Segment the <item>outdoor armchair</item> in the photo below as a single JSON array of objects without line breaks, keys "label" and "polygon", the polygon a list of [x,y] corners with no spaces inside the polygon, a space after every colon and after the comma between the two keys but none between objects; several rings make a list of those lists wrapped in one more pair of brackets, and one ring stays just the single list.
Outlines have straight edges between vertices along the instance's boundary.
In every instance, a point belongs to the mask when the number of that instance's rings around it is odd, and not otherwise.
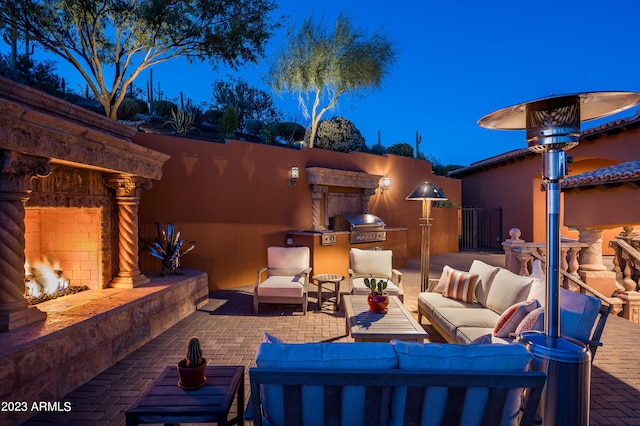
[{"label": "outdoor armchair", "polygon": [[257,272],[257,278],[253,296],[254,310],[257,316],[259,303],[296,304],[301,304],[305,316],[307,311],[308,289],[311,270],[310,266],[310,251],[308,247],[278,247],[272,246],[267,248],[267,267],[260,268]]},{"label": "outdoor armchair", "polygon": [[401,281],[402,279],[402,272],[392,268],[392,260],[393,254],[391,250],[369,250],[350,248],[350,268],[348,269],[349,281],[352,294],[357,295],[368,295],[371,291],[364,283],[364,278],[371,277],[378,279],[388,279],[386,290],[387,294],[397,296],[403,301],[404,294]]}]

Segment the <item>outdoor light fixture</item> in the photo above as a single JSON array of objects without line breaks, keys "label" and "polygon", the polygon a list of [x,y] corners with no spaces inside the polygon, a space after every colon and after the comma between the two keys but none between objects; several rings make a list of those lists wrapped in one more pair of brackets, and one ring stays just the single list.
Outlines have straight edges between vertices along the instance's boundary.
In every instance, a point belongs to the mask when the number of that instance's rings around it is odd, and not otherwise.
[{"label": "outdoor light fixture", "polygon": [[422,215],[420,222],[422,229],[421,264],[421,292],[427,291],[429,278],[430,256],[430,230],[431,222],[430,214],[432,201],[442,201],[447,200],[446,196],[432,183],[426,181],[419,184],[413,192],[406,197],[406,200],[422,200]]},{"label": "outdoor light fixture", "polygon": [[479,126],[492,129],[526,130],[526,139],[530,151],[542,154],[542,177],[546,194],[546,285],[544,334],[526,331],[519,338],[531,351],[539,368],[547,372],[548,378],[541,407],[544,425],[584,425],[589,423],[590,373],[590,354],[586,347],[579,342],[560,336],[560,191],[560,185],[567,172],[567,160],[566,151],[579,144],[580,122],[600,118],[625,110],[640,103],[640,93],[630,92],[592,92],[588,93],[554,96],[501,109],[485,116],[478,121]]},{"label": "outdoor light fixture", "polygon": [[380,187],[380,192],[383,193],[388,190],[390,189],[391,181],[389,177],[383,177],[382,182],[381,189]]},{"label": "outdoor light fixture", "polygon": [[297,181],[299,178],[299,168],[295,166],[292,166],[290,170],[289,187],[292,187],[296,185]]}]

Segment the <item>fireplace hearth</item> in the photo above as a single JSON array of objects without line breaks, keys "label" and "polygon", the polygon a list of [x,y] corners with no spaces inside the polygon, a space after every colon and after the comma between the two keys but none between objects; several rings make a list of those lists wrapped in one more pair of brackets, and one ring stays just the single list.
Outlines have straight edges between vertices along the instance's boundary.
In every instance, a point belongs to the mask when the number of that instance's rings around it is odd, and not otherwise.
[{"label": "fireplace hearth", "polygon": [[[132,143],[136,129],[0,77],[0,257],[3,263],[0,272],[0,332],[11,330],[44,319],[45,315],[35,307],[28,306],[25,293],[44,291],[36,279],[28,280],[25,265],[45,259],[57,261],[71,284],[95,289],[110,287],[131,288],[150,282],[138,269],[138,207],[142,190],[150,188],[152,180],[160,179],[162,166],[169,156]],[[32,282],[30,289],[25,285]]]}]

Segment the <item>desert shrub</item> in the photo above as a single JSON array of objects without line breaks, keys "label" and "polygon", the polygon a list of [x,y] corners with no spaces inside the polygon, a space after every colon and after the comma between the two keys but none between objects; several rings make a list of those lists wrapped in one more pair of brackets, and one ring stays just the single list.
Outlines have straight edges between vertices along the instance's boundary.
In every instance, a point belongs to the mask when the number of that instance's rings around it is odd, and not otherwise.
[{"label": "desert shrub", "polygon": [[387,153],[395,155],[408,157],[412,158],[414,157],[413,148],[411,145],[405,142],[401,142],[390,146],[387,150]]},{"label": "desert shrub", "polygon": [[276,125],[275,131],[276,135],[286,141],[289,145],[293,145],[297,142],[304,140],[305,132],[305,128],[301,125],[297,123],[293,122],[281,122]]},{"label": "desert shrub", "polygon": [[368,152],[372,154],[379,155],[383,155],[387,153],[387,148],[383,145],[380,143],[376,143],[366,152]]},{"label": "desert shrub", "polygon": [[118,108],[117,115],[118,119],[123,120],[130,120],[134,119],[137,114],[145,114],[148,112],[148,108],[147,103],[139,99],[125,98]]},{"label": "desert shrub", "polygon": [[171,111],[178,111],[178,106],[174,103],[170,101],[164,100],[156,100],[151,103],[151,112],[162,117],[163,118],[167,118],[171,117]]},{"label": "desert shrub", "polygon": [[[365,143],[365,139],[360,132],[350,120],[342,117],[334,117],[329,120],[323,120],[319,123],[314,146],[324,149],[342,152],[347,152],[358,151]],[[311,128],[306,129],[304,139],[307,143],[310,137]]]}]

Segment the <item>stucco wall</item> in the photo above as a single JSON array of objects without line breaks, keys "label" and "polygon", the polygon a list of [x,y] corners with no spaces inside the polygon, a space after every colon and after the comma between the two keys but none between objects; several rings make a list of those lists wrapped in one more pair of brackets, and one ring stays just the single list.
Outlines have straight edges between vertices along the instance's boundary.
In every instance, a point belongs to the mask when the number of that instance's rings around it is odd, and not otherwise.
[{"label": "stucco wall", "polygon": [[[266,248],[270,245],[284,245],[288,231],[311,229],[311,189],[307,181],[306,167],[321,167],[369,173],[391,177],[391,189],[381,194],[378,190],[370,199],[369,212],[382,218],[389,227],[407,228],[407,257],[420,257],[420,229],[421,203],[404,199],[422,180],[432,180],[459,206],[461,199],[460,181],[432,174],[430,162],[391,155],[381,156],[359,153],[346,154],[318,149],[293,149],[236,141],[221,144],[163,135],[139,133],[133,138],[136,143],[170,155],[163,168],[163,177],[149,190],[143,192],[139,210],[140,234],[145,238],[155,238],[155,223],[172,223],[181,230],[183,238],[196,241],[197,248],[183,258],[184,266],[208,272],[210,289],[230,288],[255,283],[256,270],[266,264]],[[431,253],[458,251],[457,209],[433,208],[432,213]],[[142,271],[159,268],[159,261],[141,252]],[[300,180],[291,189],[288,183],[290,166],[300,167]]]},{"label": "stucco wall", "polygon": [[[503,207],[503,240],[508,238],[509,229],[516,227],[522,230],[521,238],[527,241],[543,242],[546,237],[546,195],[541,189],[542,155],[526,155],[516,159],[487,167],[462,177],[462,189],[463,207]],[[584,172],[640,158],[640,128],[625,129],[616,128],[581,138],[579,145],[566,152],[574,160],[569,166],[569,176],[577,175]],[[603,234],[603,254],[612,254],[608,247],[608,241],[620,232],[621,228],[610,228],[616,223],[633,222],[633,210],[621,207],[615,199],[614,194],[607,194],[607,200],[612,197],[611,201],[604,202],[603,193],[596,190],[590,190],[579,196],[571,191],[571,195],[561,193],[561,222],[567,226],[602,227],[609,228]],[[561,235],[578,239],[578,232],[564,225],[561,230]],[[566,201],[575,205],[565,207]],[[627,215],[624,221],[619,215]]]}]

